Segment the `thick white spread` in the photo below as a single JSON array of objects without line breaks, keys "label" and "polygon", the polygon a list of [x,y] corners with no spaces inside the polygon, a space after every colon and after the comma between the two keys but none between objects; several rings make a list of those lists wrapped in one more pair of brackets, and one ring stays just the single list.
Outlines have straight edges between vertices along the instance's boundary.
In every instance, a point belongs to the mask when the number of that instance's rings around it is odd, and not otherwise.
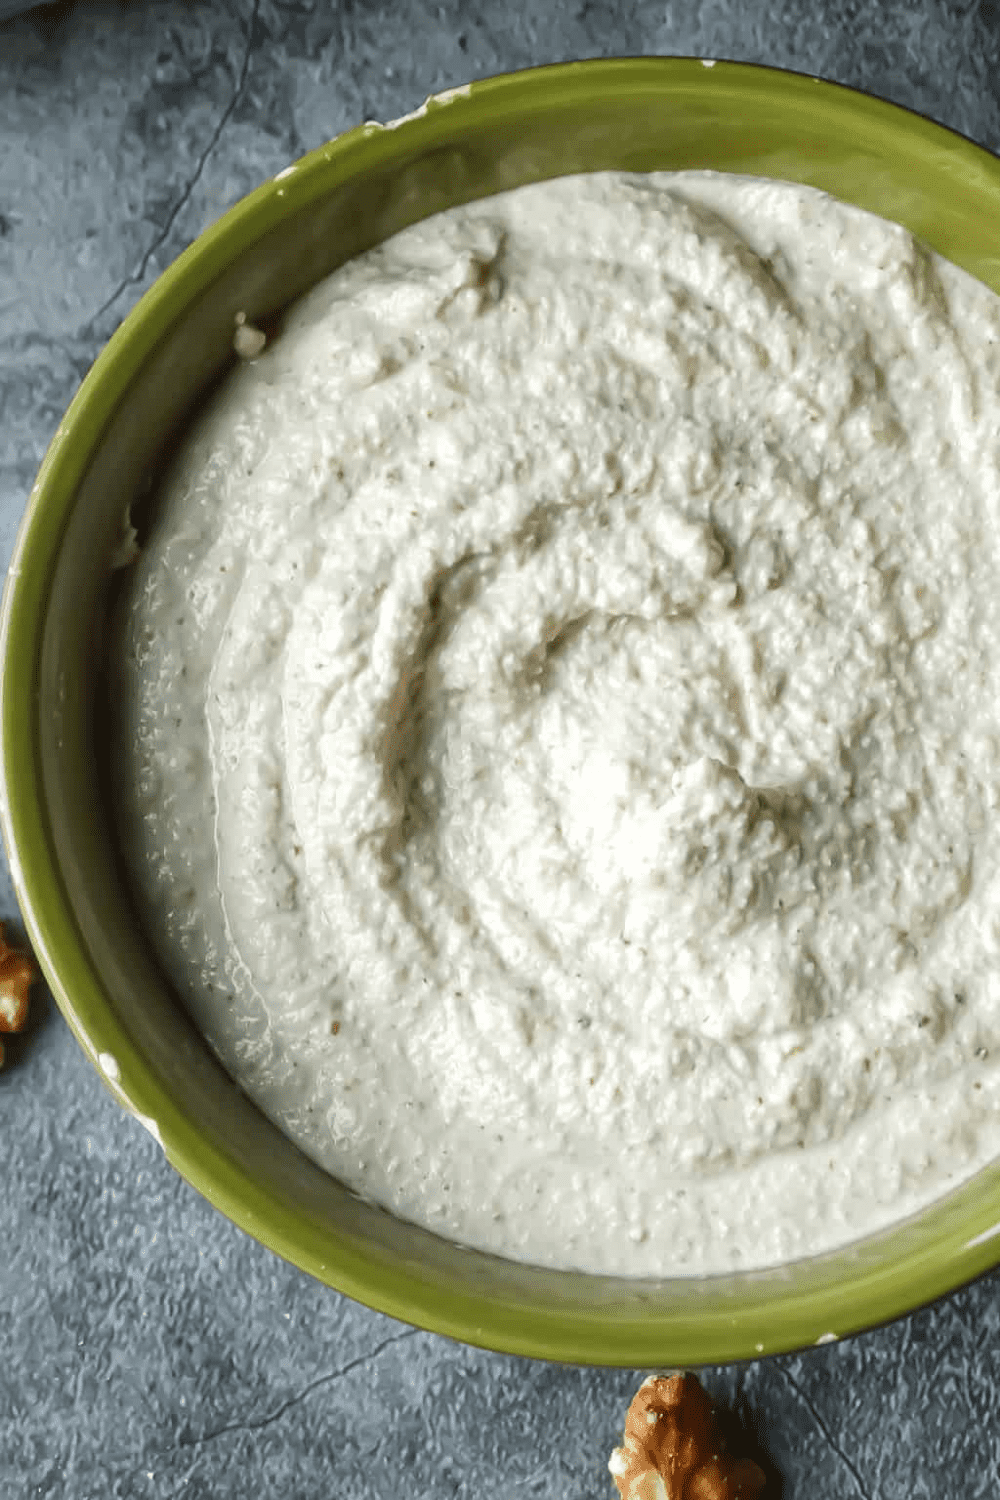
[{"label": "thick white spread", "polygon": [[836,1246],[914,1211],[1000,1153],[1000,299],[892,226],[804,187],[708,174],[580,177],[534,186],[427,220],[341,269],[300,302],[261,357],[235,372],[176,465],[132,578],[120,646],[122,835],[141,907],[164,964],[227,1067],[302,1149],[359,1192],[455,1240],[537,1263],[636,1275],[769,1264]]}]

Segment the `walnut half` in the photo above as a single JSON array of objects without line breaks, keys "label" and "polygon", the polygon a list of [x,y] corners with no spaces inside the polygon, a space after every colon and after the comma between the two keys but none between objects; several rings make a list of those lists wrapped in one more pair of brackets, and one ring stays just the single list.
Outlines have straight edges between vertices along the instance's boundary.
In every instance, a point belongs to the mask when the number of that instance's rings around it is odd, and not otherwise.
[{"label": "walnut half", "polygon": [[[26,1024],[28,1012],[28,993],[31,985],[40,978],[36,964],[30,954],[10,946],[7,941],[4,926],[0,922],[0,1033],[13,1033],[21,1031]],[[3,1044],[0,1040],[0,1067],[4,1060]]]},{"label": "walnut half", "polygon": [[755,1500],[766,1482],[764,1473],[749,1459],[736,1460],[725,1453],[715,1422],[712,1403],[697,1378],[690,1373],[648,1378],[636,1393],[626,1417],[623,1446],[615,1450],[608,1465],[623,1500]]}]

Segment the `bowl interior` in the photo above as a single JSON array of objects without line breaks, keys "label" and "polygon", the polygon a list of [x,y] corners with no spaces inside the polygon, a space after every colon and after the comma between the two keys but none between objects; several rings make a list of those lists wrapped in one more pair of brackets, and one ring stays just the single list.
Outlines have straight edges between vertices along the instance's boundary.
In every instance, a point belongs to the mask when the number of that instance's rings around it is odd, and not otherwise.
[{"label": "bowl interior", "polygon": [[459,1248],[359,1200],[306,1159],[243,1095],[202,1042],[148,954],[119,880],[98,775],[103,741],[98,676],[111,553],[125,510],[147,493],[192,409],[231,362],[235,314],[264,322],[344,260],[430,212],[542,178],[583,170],[709,168],[804,181],[910,227],[936,249],[1000,291],[1000,162],[964,139],[922,118],[835,85],[750,66],[682,59],[648,59],[561,65],[487,81],[444,95],[397,126],[362,126],[300,161],[235,207],[172,266],[120,328],[92,369],[56,434],[32,492],[8,582],[2,622],[3,825],[15,883],[33,942],[62,1011],[115,1096],[156,1135],[173,1165],[218,1208],[275,1251],[331,1285],[394,1316],[488,1347],[541,1357],[634,1366],[718,1362],[785,1350],[867,1327],[951,1289],[1000,1260],[1000,1167],[985,1172],[918,1218],[839,1252],[771,1270],[704,1278],[637,1281],[544,1271]]}]

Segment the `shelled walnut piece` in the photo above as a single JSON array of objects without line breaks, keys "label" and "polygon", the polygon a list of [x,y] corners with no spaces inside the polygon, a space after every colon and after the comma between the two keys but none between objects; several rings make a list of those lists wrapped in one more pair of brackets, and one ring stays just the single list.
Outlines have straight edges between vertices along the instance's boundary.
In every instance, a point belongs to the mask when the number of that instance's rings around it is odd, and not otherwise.
[{"label": "shelled walnut piece", "polygon": [[723,1443],[715,1422],[711,1400],[694,1375],[677,1374],[647,1379],[636,1394],[627,1413],[623,1446],[615,1450],[608,1465],[623,1500],[755,1500],[766,1482],[764,1473],[750,1459],[734,1459],[723,1451]]},{"label": "shelled walnut piece", "polygon": [[[0,1033],[13,1033],[21,1031],[26,1024],[28,1012],[28,993],[31,985],[39,979],[39,972],[31,955],[8,944],[4,927],[0,922]],[[0,1040],[0,1067],[4,1061],[4,1047]]]}]

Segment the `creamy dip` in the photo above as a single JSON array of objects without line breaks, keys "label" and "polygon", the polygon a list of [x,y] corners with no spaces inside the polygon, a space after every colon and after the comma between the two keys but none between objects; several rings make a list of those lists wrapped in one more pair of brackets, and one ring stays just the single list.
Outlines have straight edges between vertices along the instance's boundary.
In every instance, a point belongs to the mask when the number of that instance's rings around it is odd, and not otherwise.
[{"label": "creamy dip", "polygon": [[294,306],[278,339],[230,378],[176,465],[132,574],[119,645],[121,832],[140,906],[164,964],[230,1073],[310,1156],[362,1194],[456,1241],[536,1263],[626,1274],[712,1271],[775,1263],[835,1246],[911,1213],[1000,1153],[1000,299],[893,226],[804,187],[709,174],[585,176],[534,186],[429,219],[345,266]]}]

